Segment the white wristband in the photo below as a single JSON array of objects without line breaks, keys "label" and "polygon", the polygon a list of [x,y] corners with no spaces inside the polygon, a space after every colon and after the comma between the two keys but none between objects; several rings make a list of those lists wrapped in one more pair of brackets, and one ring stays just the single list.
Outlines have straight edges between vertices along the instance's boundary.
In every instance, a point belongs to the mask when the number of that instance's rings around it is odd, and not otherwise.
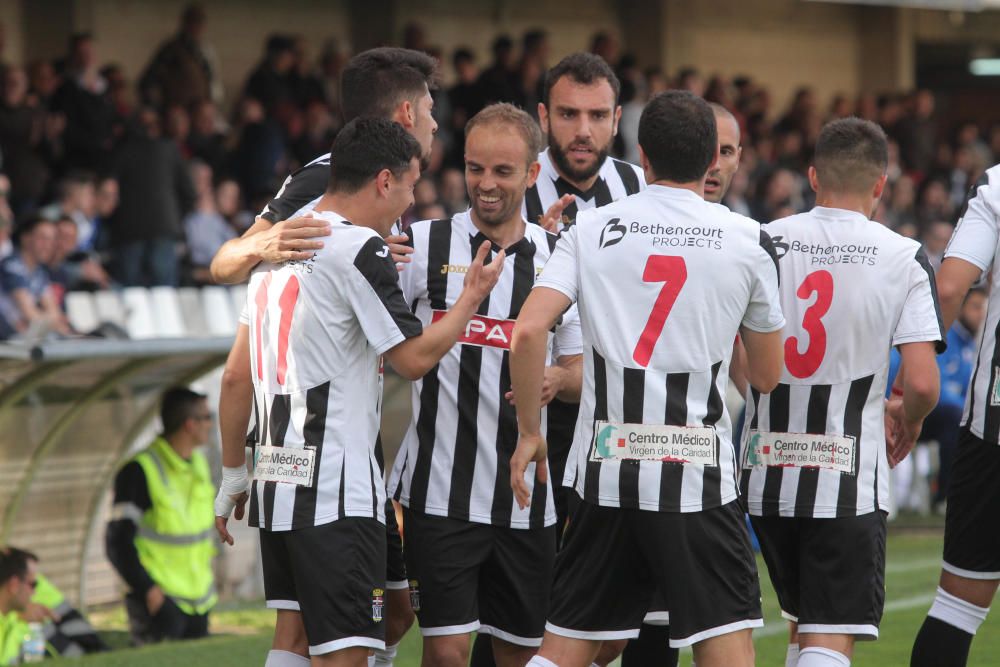
[{"label": "white wristband", "polygon": [[214,506],[216,516],[228,518],[236,504],[236,498],[242,493],[246,491],[249,485],[249,476],[245,465],[233,467],[223,467],[221,484]]}]

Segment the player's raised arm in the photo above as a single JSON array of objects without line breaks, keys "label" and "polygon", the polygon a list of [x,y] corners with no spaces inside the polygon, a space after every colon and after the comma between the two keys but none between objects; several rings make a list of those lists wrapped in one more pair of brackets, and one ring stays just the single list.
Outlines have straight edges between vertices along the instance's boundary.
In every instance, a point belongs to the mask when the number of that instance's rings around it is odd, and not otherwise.
[{"label": "player's raised arm", "polygon": [[219,250],[213,259],[210,268],[213,280],[222,284],[235,284],[247,280],[252,269],[261,262],[278,263],[294,260],[305,260],[311,258],[315,251],[323,248],[323,241],[319,238],[329,234],[329,222],[309,217],[300,217],[273,224],[265,218],[258,217],[255,222],[241,237],[227,241]]},{"label": "player's raised arm", "polygon": [[424,329],[420,336],[408,339],[387,351],[385,355],[392,367],[405,378],[415,380],[424,376],[448,352],[458,339],[470,318],[475,314],[481,302],[490,292],[501,275],[506,255],[502,249],[488,265],[484,263],[492,244],[484,240],[465,277],[464,288],[455,304],[443,318]]}]

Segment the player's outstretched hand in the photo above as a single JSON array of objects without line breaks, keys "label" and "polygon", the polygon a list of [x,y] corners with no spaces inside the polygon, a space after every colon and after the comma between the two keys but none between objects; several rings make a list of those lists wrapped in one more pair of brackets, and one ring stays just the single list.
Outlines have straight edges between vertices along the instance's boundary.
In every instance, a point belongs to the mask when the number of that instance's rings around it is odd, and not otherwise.
[{"label": "player's outstretched hand", "polygon": [[277,264],[289,261],[303,261],[311,258],[324,244],[319,238],[330,234],[330,224],[324,220],[307,215],[279,222],[254,236],[261,261]]},{"label": "player's outstretched hand", "polygon": [[477,304],[483,300],[492,290],[501,275],[505,261],[505,250],[500,250],[489,264],[483,264],[491,248],[490,241],[484,241],[479,248],[475,257],[469,267],[464,280],[464,287],[475,299]]},{"label": "player's outstretched hand", "polygon": [[393,260],[397,265],[397,269],[402,270],[404,267],[400,265],[412,262],[409,256],[414,252],[414,248],[406,244],[408,237],[404,234],[386,236],[384,239],[388,246]]},{"label": "player's outstretched hand", "polygon": [[547,444],[544,437],[540,434],[534,435],[521,435],[519,437],[517,447],[511,459],[511,486],[519,507],[524,510],[531,502],[531,490],[524,479],[528,465],[533,461],[536,463],[535,473],[536,479],[539,483],[547,483],[548,479],[547,462]]},{"label": "player's outstretched hand", "polygon": [[565,194],[553,203],[539,219],[538,224],[551,233],[557,233],[560,231],[558,225],[562,221],[563,211],[575,200],[575,196],[571,194]]}]

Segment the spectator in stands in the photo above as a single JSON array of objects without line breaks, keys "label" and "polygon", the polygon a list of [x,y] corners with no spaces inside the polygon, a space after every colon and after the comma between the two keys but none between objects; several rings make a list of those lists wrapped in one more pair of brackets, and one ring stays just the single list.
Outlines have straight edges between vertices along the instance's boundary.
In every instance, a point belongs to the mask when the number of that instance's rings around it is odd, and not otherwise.
[{"label": "spectator in stands", "polygon": [[463,46],[454,52],[452,62],[457,79],[455,85],[447,91],[451,110],[450,125],[452,144],[445,162],[450,166],[462,167],[464,163],[464,129],[468,120],[484,107],[484,94],[477,81],[479,73],[473,52]]},{"label": "spectator in stands", "polygon": [[478,82],[486,104],[497,102],[514,102],[518,99],[515,84],[516,75],[515,70],[513,41],[506,35],[501,35],[494,39],[492,46],[493,61],[490,66],[480,74]]},{"label": "spectator in stands", "polygon": [[458,212],[465,211],[469,206],[463,171],[456,168],[446,168],[440,174],[440,199],[444,206],[448,217]]},{"label": "spectator in stands", "polygon": [[162,137],[158,115],[152,109],[144,108],[137,114],[127,137],[115,157],[114,172],[119,184],[120,203],[111,220],[110,235],[118,267],[117,280],[126,286],[146,285],[178,285],[178,270],[177,241],[182,237],[182,216],[194,206],[195,194],[188,170],[175,143]]},{"label": "spectator in stands", "polygon": [[601,57],[610,65],[614,68],[619,67],[620,49],[620,45],[614,34],[608,31],[599,31],[592,36],[591,43],[590,52]]},{"label": "spectator in stands", "polygon": [[301,116],[302,127],[299,136],[292,144],[290,148],[292,155],[298,166],[307,164],[317,157],[328,152],[336,135],[339,124],[335,121],[326,104],[321,100],[316,100],[308,104]]},{"label": "spectator in stands", "polygon": [[930,224],[922,237],[922,241],[927,257],[929,261],[936,271],[940,268],[940,264],[943,258],[944,252],[954,231],[954,227],[950,222],[938,221]]},{"label": "spectator in stands", "polygon": [[102,254],[107,250],[110,244],[110,221],[119,203],[119,187],[117,179],[111,175],[105,175],[98,182],[95,200],[95,214],[92,221],[94,229],[94,239],[91,250]]},{"label": "spectator in stands", "polygon": [[275,181],[287,172],[285,161],[286,146],[281,128],[275,121],[267,117],[264,108],[257,99],[249,97],[242,99],[240,113],[233,135],[237,143],[230,156],[231,172],[238,180],[242,189],[248,197],[253,198],[261,194],[271,195],[277,188]]},{"label": "spectator in stands", "polygon": [[71,332],[54,294],[48,268],[55,254],[56,225],[51,221],[36,216],[18,227],[18,248],[13,254],[0,261],[0,339],[7,339],[19,334],[31,339],[38,338],[51,331],[66,335]]},{"label": "spectator in stands", "polygon": [[321,79],[316,73],[313,61],[309,58],[308,43],[302,35],[296,35],[291,38],[292,44],[293,63],[288,75],[294,103],[300,109],[304,109],[314,102],[325,102],[325,96]]},{"label": "spectator in stands", "polygon": [[163,395],[161,406],[162,434],[121,469],[115,479],[112,517],[106,531],[106,549],[109,560],[130,588],[125,600],[133,642],[138,645],[169,639],[193,639],[208,635],[208,615],[216,600],[212,563],[215,553],[213,500],[215,492],[207,459],[197,448],[208,442],[213,428],[213,418],[205,396],[183,388],[172,388]]},{"label": "spectator in stands", "polygon": [[346,49],[344,49],[336,39],[331,38],[325,44],[320,59],[320,74],[325,100],[333,116],[338,122],[341,117],[340,94],[340,75],[350,56]]},{"label": "spectator in stands", "polygon": [[293,103],[294,95],[290,75],[295,63],[294,41],[287,36],[275,34],[268,38],[264,57],[249,77],[244,88],[243,95],[258,100],[263,106],[268,117],[274,117],[280,105]]},{"label": "spectator in stands", "polygon": [[[78,247],[78,229],[74,222],[68,218],[62,218],[56,222],[56,231],[55,250],[52,260],[49,264],[50,279],[63,295],[67,292],[73,291],[106,289],[111,286],[111,281],[95,253],[82,251]],[[62,304],[63,298],[57,293],[57,301]]]},{"label": "spectator in stands", "polygon": [[114,64],[107,64],[100,69],[100,73],[107,83],[107,91],[106,95],[111,106],[113,114],[112,133],[114,142],[120,141],[125,134],[129,120],[135,108],[135,101],[132,88],[129,83],[121,66]]},{"label": "spectator in stands", "polygon": [[0,152],[5,170],[11,181],[10,200],[14,209],[25,214],[34,210],[39,204],[49,177],[49,170],[45,157],[52,153],[47,145],[45,129],[46,115],[45,111],[29,101],[27,74],[22,67],[8,65],[3,69],[2,78],[3,89],[0,101]]},{"label": "spectator in stands", "polygon": [[[191,172],[197,196],[194,210],[185,217],[184,226],[187,241],[188,257],[194,282],[201,284],[212,283],[209,268],[212,259],[222,244],[238,235],[237,231],[224,216],[219,209],[216,189],[213,185],[213,176],[210,166],[200,162],[196,162],[191,165]],[[220,190],[224,184],[228,188],[236,185],[232,180],[220,185]],[[224,196],[231,197],[231,193],[227,192]],[[238,185],[236,195],[238,199]],[[231,202],[225,202],[231,206]]]},{"label": "spectator in stands", "polygon": [[52,108],[66,116],[66,126],[63,138],[65,154],[64,159],[67,167],[103,171],[109,163],[113,140],[114,110],[107,95],[107,81],[100,75],[96,54],[94,39],[89,33],[77,33],[71,37],[67,66],[63,82],[53,97]]},{"label": "spectator in stands", "polygon": [[86,653],[107,651],[109,648],[83,614],[69,603],[64,594],[38,570],[39,559],[34,553],[8,546],[0,552],[22,556],[34,567],[36,583],[29,602],[23,610],[17,614],[20,624],[14,624],[12,634],[23,638],[29,631],[28,623],[42,623],[47,652],[54,656],[78,657]]},{"label": "spectator in stands", "polygon": [[211,101],[214,73],[212,63],[203,45],[206,22],[206,15],[202,7],[192,4],[182,12],[179,31],[174,37],[162,44],[147,66],[139,81],[142,103],[160,109],[176,106],[190,108],[206,101]]},{"label": "spectator in stands", "polygon": [[43,59],[31,61],[27,69],[30,85],[30,94],[34,103],[46,110],[50,109],[52,98],[61,84],[61,80],[51,62]]},{"label": "spectator in stands", "polygon": [[226,147],[225,124],[219,116],[216,105],[210,101],[204,101],[194,107],[191,113],[191,128],[187,142],[192,157],[200,160],[208,164],[216,174],[224,167],[226,159]]},{"label": "spectator in stands", "polygon": [[929,178],[922,183],[919,190],[917,199],[916,216],[918,227],[924,229],[934,222],[941,220],[952,220],[952,207],[949,197],[948,188],[944,181],[938,178]]},{"label": "spectator in stands", "polygon": [[191,128],[190,116],[184,106],[174,105],[167,108],[163,114],[163,121],[164,135],[175,143],[183,159],[188,160],[193,156],[188,142]]},{"label": "spectator in stands", "polygon": [[42,216],[49,220],[54,221],[64,217],[72,220],[78,225],[78,239],[81,250],[90,250],[93,246],[95,229],[93,222],[96,211],[96,193],[94,177],[91,173],[77,170],[70,173],[59,183],[58,188],[59,197],[57,201],[42,208],[40,212]]},{"label": "spectator in stands", "polygon": [[897,136],[903,161],[914,171],[922,175],[927,174],[934,157],[936,128],[933,117],[935,102],[933,94],[928,90],[919,90],[910,97],[906,115],[900,121],[896,129]]},{"label": "spectator in stands", "polygon": [[35,564],[28,559],[26,553],[21,551],[0,550],[0,665],[15,665],[20,663],[22,644],[25,636],[17,613],[26,609],[37,584]]}]

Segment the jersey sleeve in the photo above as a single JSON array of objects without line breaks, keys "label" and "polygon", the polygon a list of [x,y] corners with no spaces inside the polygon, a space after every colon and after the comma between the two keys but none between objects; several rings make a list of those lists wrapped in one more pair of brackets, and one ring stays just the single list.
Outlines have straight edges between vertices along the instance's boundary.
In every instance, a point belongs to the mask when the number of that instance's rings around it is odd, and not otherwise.
[{"label": "jersey sleeve", "polygon": [[780,303],[778,258],[771,238],[762,228],[755,257],[753,283],[749,303],[741,324],[752,331],[767,333],[781,329],[785,323]]},{"label": "jersey sleeve", "polygon": [[346,288],[350,302],[367,338],[379,355],[407,339],[420,335],[422,331],[422,325],[409,309],[400,287],[396,268],[392,260],[388,247],[381,238],[371,237],[364,243],[355,257],[353,265],[355,270]]},{"label": "jersey sleeve", "polygon": [[991,198],[997,195],[992,190],[985,173],[983,177],[971,190],[966,205],[944,254],[945,258],[953,257],[967,261],[978,267],[982,271],[987,271],[992,264],[998,241],[998,212]]},{"label": "jersey sleeve", "polygon": [[330,166],[327,160],[310,164],[298,170],[286,178],[280,190],[268,203],[258,216],[273,224],[289,218],[303,207],[322,196],[328,184],[330,176]]},{"label": "jersey sleeve", "polygon": [[583,354],[582,328],[577,305],[573,304],[563,315],[560,322],[556,328],[554,340],[553,357]]},{"label": "jersey sleeve", "polygon": [[579,283],[578,257],[577,252],[579,227],[574,225],[563,231],[553,253],[545,264],[541,274],[535,283],[534,287],[545,287],[559,291],[569,298],[572,302],[576,302],[578,297]]},{"label": "jersey sleeve", "polygon": [[923,249],[919,247],[909,265],[909,290],[891,342],[894,346],[907,343],[920,342],[935,342],[938,353],[943,352],[947,346],[947,338],[943,326],[933,270]]}]

